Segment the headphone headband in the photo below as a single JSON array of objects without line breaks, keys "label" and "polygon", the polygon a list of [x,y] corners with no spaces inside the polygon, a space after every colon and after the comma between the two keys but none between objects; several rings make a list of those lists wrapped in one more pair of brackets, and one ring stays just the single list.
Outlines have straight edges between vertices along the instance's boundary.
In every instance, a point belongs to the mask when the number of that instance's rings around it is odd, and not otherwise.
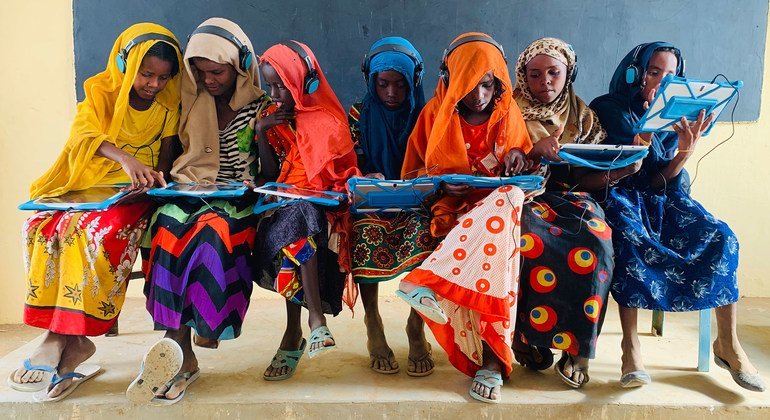
[{"label": "headphone headband", "polygon": [[442,63],[445,64],[447,58],[451,52],[460,46],[470,42],[485,42],[490,44],[496,47],[499,51],[507,64],[507,57],[505,53],[502,45],[489,36],[483,35],[468,35],[457,40],[450,44],[448,48],[444,50],[442,59]]},{"label": "headphone headband", "polygon": [[297,41],[290,40],[280,43],[283,45],[293,50],[305,64],[307,71],[303,81],[303,89],[305,93],[310,94],[314,93],[318,89],[320,82],[318,75],[311,58],[300,44]]},{"label": "headphone headband", "polygon": [[125,73],[128,55],[131,49],[140,44],[147,41],[154,40],[165,42],[174,46],[177,50],[181,52],[181,49],[177,41],[173,38],[164,34],[154,33],[145,33],[134,38],[128,41],[124,47],[120,49],[116,57],[116,64],[121,73]]},{"label": "headphone headband", "polygon": [[191,33],[190,38],[197,34],[205,33],[215,35],[228,40],[238,48],[239,54],[239,66],[242,71],[246,71],[251,67],[253,55],[247,45],[231,32],[221,27],[212,25],[202,25],[197,28]]},{"label": "headphone headband", "polygon": [[404,54],[411,58],[415,65],[412,84],[416,86],[420,85],[423,73],[423,65],[422,61],[414,51],[399,44],[384,44],[365,54],[364,59],[361,66],[361,70],[368,86],[371,60],[377,55],[384,52],[396,52]]}]

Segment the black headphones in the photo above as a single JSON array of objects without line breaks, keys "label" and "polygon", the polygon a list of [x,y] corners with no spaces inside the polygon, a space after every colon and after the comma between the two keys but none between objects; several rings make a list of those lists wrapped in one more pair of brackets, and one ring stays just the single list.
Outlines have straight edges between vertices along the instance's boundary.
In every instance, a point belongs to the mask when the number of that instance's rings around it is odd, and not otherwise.
[{"label": "black headphones", "polygon": [[162,41],[170,44],[181,52],[181,49],[176,40],[166,35],[155,33],[146,33],[132,39],[121,49],[119,51],[116,57],[116,65],[121,73],[125,73],[127,65],[127,60],[130,50],[137,45],[143,42],[154,40]]},{"label": "black headphones", "polygon": [[293,40],[280,43],[293,50],[305,64],[307,71],[303,81],[303,91],[307,94],[312,94],[318,89],[320,82],[317,72],[310,57],[301,45],[297,42]]},{"label": "black headphones", "polygon": [[[628,85],[638,85],[641,81],[646,69],[640,68],[640,62],[639,62],[641,50],[653,44],[651,43],[644,44],[640,44],[635,48],[632,61],[626,69],[625,74],[625,80]],[[686,67],[686,62],[678,48],[672,47],[675,51],[675,55],[681,64],[681,75],[684,76]]]},{"label": "black headphones", "polygon": [[573,53],[575,58],[575,63],[574,63],[572,72],[570,78],[570,84],[574,84],[578,74],[578,57],[571,44],[567,44],[569,48]]},{"label": "black headphones", "polygon": [[219,37],[227,39],[237,47],[239,52],[239,68],[245,72],[250,68],[253,61],[253,55],[248,46],[240,40],[233,34],[229,31],[218,26],[210,25],[204,25],[195,29],[190,36],[191,37],[196,34],[205,33],[219,36]]},{"label": "black headphones", "polygon": [[446,62],[448,55],[455,49],[464,44],[471,42],[486,42],[496,47],[502,55],[505,62],[507,63],[507,59],[502,45],[489,36],[483,35],[469,35],[464,37],[463,37],[450,44],[448,48],[444,50],[439,72],[439,78],[445,83],[445,87],[449,85],[449,69]]},{"label": "black headphones", "polygon": [[412,82],[414,87],[420,86],[424,71],[423,64],[421,60],[412,50],[397,44],[384,44],[365,54],[365,55],[361,65],[361,70],[367,85],[369,84],[370,63],[374,56],[381,53],[390,51],[393,52],[399,52],[411,58],[415,64],[413,78]]}]

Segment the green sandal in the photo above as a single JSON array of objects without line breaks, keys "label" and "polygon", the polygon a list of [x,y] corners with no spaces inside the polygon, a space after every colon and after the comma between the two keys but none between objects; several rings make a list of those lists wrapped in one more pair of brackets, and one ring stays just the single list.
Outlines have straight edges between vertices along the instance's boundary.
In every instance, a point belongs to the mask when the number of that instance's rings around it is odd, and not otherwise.
[{"label": "green sandal", "polygon": [[[402,299],[418,312],[421,315],[438,324],[443,325],[448,323],[448,319],[446,315],[439,305],[436,299],[435,294],[431,289],[424,287],[418,287],[408,293],[406,293],[400,290],[396,290],[396,295]],[[423,298],[429,299],[436,306],[426,305],[421,302]]]},{"label": "green sandal", "polygon": [[323,342],[327,339],[334,339],[328,327],[326,326],[320,326],[312,331],[310,337],[310,342],[311,348],[315,344],[321,344],[322,346],[313,350],[309,350],[308,353],[309,358],[313,358],[323,351],[335,349],[337,344],[333,344],[329,346],[323,346]]},{"label": "green sandal", "polygon": [[303,337],[299,349],[294,351],[290,351],[278,349],[271,362],[271,367],[278,369],[285,366],[289,367],[291,369],[286,374],[278,376],[268,376],[263,373],[263,379],[269,381],[279,381],[291,378],[295,372],[298,364],[305,351],[307,342]]},{"label": "green sandal", "polygon": [[[478,370],[473,380],[474,383],[478,383],[490,389],[503,385],[502,375],[499,371],[483,370]],[[502,397],[500,392],[498,399],[493,399],[487,398],[475,392],[472,386],[470,387],[469,392],[471,397],[479,401],[490,403],[499,403]]]}]

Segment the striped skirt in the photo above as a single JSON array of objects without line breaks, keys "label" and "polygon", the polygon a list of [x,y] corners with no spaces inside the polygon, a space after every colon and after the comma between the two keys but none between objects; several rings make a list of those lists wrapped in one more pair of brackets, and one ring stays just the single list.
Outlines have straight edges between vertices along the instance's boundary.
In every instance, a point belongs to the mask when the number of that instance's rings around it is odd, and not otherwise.
[{"label": "striped skirt", "polygon": [[153,316],[155,330],[175,330],[185,325],[194,329],[199,336],[219,340],[239,337],[253,287],[251,257],[255,239],[257,218],[252,212],[253,203],[217,200],[201,207],[199,202],[177,202],[165,204],[152,217],[149,233],[142,248],[143,258],[143,270],[146,276],[145,293],[147,300],[147,310]]}]

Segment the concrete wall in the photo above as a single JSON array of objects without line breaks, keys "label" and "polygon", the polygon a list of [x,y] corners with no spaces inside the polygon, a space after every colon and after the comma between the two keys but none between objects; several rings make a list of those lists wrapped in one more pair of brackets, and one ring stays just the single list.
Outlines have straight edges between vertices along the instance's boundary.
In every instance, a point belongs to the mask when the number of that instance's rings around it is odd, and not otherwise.
[{"label": "concrete wall", "polygon": [[[27,198],[29,184],[52,163],[65,141],[75,109],[72,3],[62,0],[39,0],[32,2],[0,1],[0,39],[4,39],[4,57],[0,70],[3,91],[0,95],[0,176],[2,183],[2,205],[0,211],[0,264],[4,274],[0,279],[0,323],[20,323],[25,290],[20,233],[26,213],[16,210],[16,206]],[[770,165],[766,163],[770,150],[770,91],[766,88],[770,74],[766,64],[762,94],[762,106],[758,122],[736,124],[734,138],[718,149],[701,163],[693,195],[718,217],[728,222],[736,232],[741,242],[741,261],[739,279],[742,295],[770,297],[770,258],[767,254],[770,234],[770,223],[761,220],[761,215],[770,214],[770,195],[761,188],[770,177]],[[702,140],[696,156],[687,167],[694,175],[696,160],[707,150],[730,134],[730,124],[720,124],[709,137]],[[141,282],[135,282],[129,289],[129,295],[141,296]],[[382,287],[383,293],[392,293],[396,284],[387,284]],[[765,63],[770,62],[766,45]],[[267,296],[264,291],[255,296]]]}]

